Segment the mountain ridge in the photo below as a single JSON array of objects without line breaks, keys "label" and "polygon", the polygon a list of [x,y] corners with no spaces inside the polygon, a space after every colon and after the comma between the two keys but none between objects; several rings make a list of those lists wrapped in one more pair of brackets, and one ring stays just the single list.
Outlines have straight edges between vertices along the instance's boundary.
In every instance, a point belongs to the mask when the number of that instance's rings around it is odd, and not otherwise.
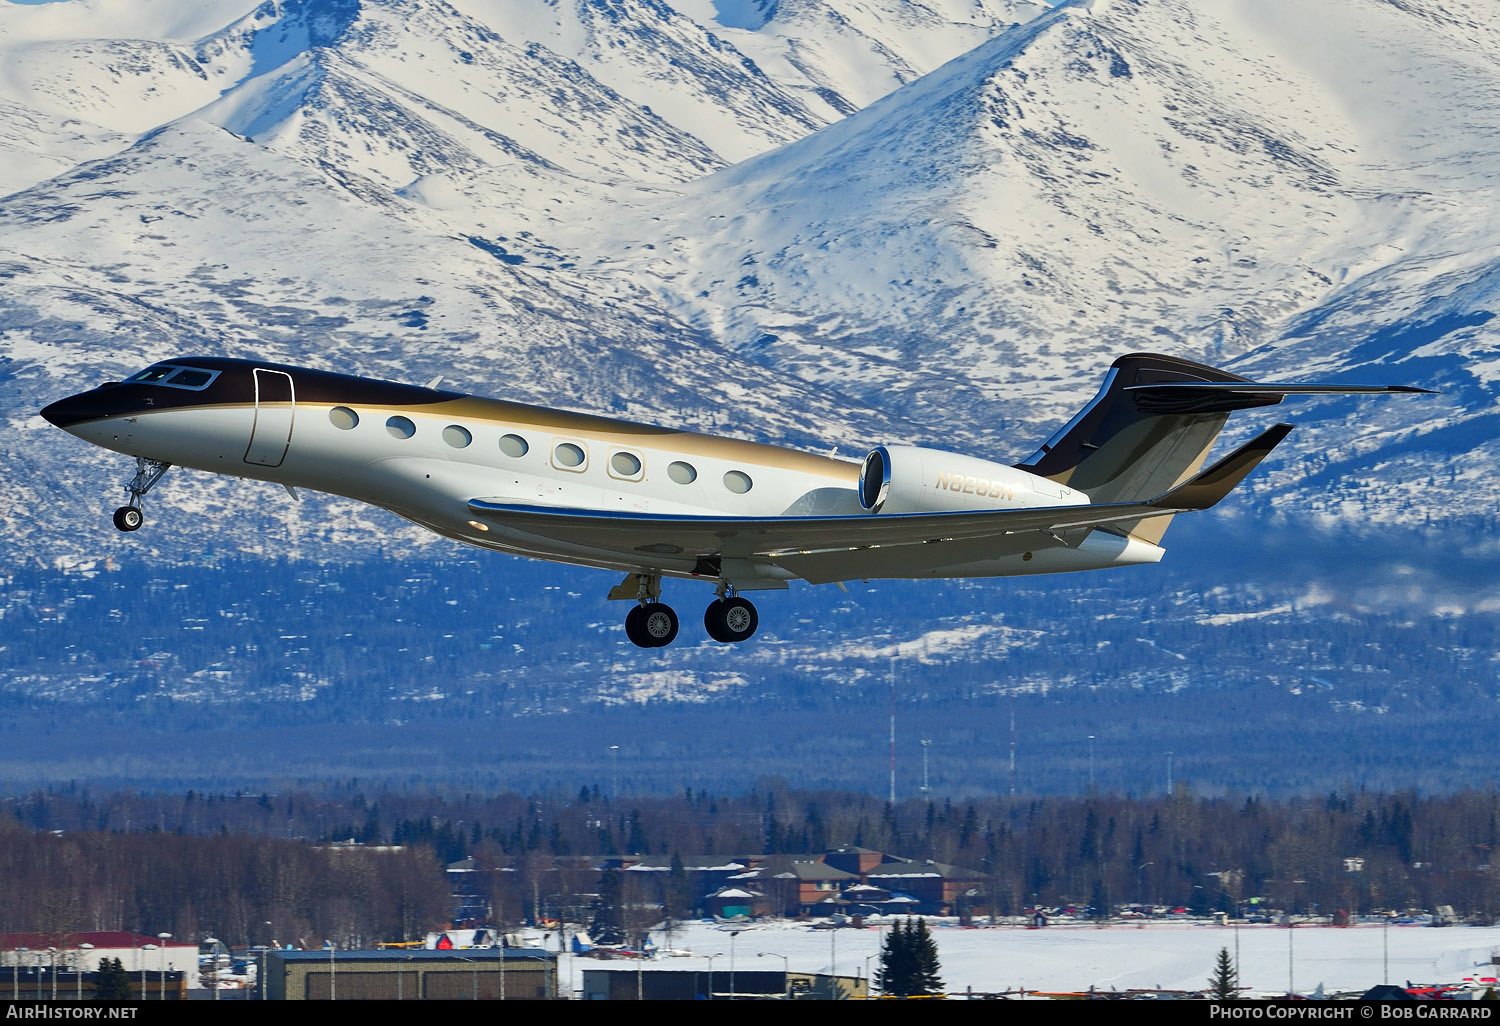
[{"label": "mountain ridge", "polygon": [[[557,5],[331,0],[274,0],[226,13],[218,29],[180,3],[164,4],[141,24],[162,38],[109,43],[159,75],[163,92],[142,107],[166,118],[123,150],[8,194],[0,208],[0,257],[10,271],[0,326],[18,404],[36,409],[59,394],[163,356],[205,348],[420,381],[440,372],[458,388],[807,446],[936,443],[1010,460],[1024,455],[1091,394],[1105,365],[1123,350],[1162,349],[1266,377],[1362,377],[1442,388],[1436,400],[1297,404],[1298,442],[1247,486],[1248,499],[1336,519],[1420,522],[1449,507],[1482,511],[1493,499],[1473,471],[1500,456],[1479,434],[1500,386],[1487,326],[1496,275],[1484,203],[1499,128],[1485,109],[1464,113],[1459,133],[1441,124],[1458,97],[1500,95],[1500,66],[1477,42],[1500,30],[1479,4],[1455,5],[1438,18],[1365,0],[1333,0],[1314,15],[1291,3],[1094,0],[1041,11],[1030,5],[787,3],[708,16],[698,0],[575,0]],[[0,38],[0,55],[73,47],[83,61],[32,79],[20,62],[0,97],[17,116],[146,81],[133,59],[106,75],[97,38],[41,33],[30,10]],[[647,96],[679,92],[662,73],[662,51],[680,74],[705,75],[687,93],[729,106],[708,136],[758,154],[733,164]],[[87,487],[43,478],[22,484],[12,523],[61,490],[77,496],[69,520],[105,503],[83,499],[121,473],[117,459],[87,453]],[[825,128],[803,97],[825,87],[844,94],[919,70],[929,72]],[[215,480],[187,496],[165,485],[158,502],[182,516],[229,515],[253,486]],[[797,42],[864,55],[819,85],[786,57]],[[6,446],[38,468],[51,437],[24,414]],[[1399,125],[1416,135],[1411,153],[1369,127],[1400,92]],[[1350,85],[1401,66],[1409,51],[1428,61],[1419,84]],[[13,137],[33,140],[38,168],[72,145],[7,120]],[[69,0],[82,23],[118,20],[130,4]],[[245,545],[270,523],[308,513],[258,505],[244,520]],[[1330,58],[1296,35],[1310,24],[1341,34]],[[877,42],[926,17],[905,52]],[[991,38],[930,69],[913,61],[943,57],[986,31]],[[1450,481],[1426,471],[1450,459],[1468,465]],[[12,537],[30,546],[49,534],[36,522]],[[1374,457],[1381,479],[1350,473]],[[128,137],[104,125],[94,146]]]}]

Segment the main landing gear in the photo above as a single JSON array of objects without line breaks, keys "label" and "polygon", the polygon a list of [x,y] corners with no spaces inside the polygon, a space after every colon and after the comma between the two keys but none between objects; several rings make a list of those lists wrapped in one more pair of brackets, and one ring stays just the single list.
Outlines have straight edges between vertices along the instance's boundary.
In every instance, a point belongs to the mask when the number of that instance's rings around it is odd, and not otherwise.
[{"label": "main landing gear", "polygon": [[671,607],[658,601],[650,601],[633,608],[627,616],[625,624],[627,635],[634,644],[643,648],[663,647],[671,643],[679,632],[679,618]]},{"label": "main landing gear", "polygon": [[[660,575],[635,574],[636,604],[626,617],[625,625],[627,636],[637,647],[648,648],[662,647],[671,643],[679,633],[680,621],[675,611],[660,600]],[[732,587],[721,583],[718,598],[707,607],[704,616],[705,630],[711,638],[722,643],[738,643],[748,639],[757,631],[758,615],[753,603],[736,595]],[[632,582],[628,577],[625,583],[611,595],[616,598],[627,598],[630,592],[618,593]]]},{"label": "main landing gear", "polygon": [[737,643],[749,639],[756,631],[758,624],[758,614],[753,604],[747,600],[736,596],[719,597],[707,607],[704,617],[705,628],[710,637],[721,643]]},{"label": "main landing gear", "polygon": [[136,456],[136,474],[125,486],[130,498],[127,505],[117,508],[113,515],[113,521],[116,528],[123,532],[132,532],[140,528],[144,521],[142,506],[142,498],[171,466],[171,464]]}]

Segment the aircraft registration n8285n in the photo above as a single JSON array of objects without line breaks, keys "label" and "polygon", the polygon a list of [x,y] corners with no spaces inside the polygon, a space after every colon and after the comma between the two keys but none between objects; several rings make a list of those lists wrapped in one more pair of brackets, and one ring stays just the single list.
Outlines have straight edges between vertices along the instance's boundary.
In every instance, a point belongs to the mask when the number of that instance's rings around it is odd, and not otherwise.
[{"label": "aircraft registration n8285n", "polygon": [[1167,356],[1134,353],[1115,360],[1095,398],[1027,459],[1013,466],[935,449],[882,445],[857,462],[763,444],[322,371],[246,360],[193,356],[161,362],[129,377],[53,403],[41,412],[47,420],[82,439],[135,458],[128,502],[113,515],[118,529],[133,532],[143,523],[142,500],[169,467],[178,466],[338,494],[378,506],[447,537],[499,551],[624,573],[609,597],[634,602],[625,625],[631,642],[646,648],[668,645],[678,633],[678,616],[661,598],[663,578],[704,580],[716,588],[703,620],[709,637],[730,644],[753,636],[759,615],[743,592],[858,579],[987,577],[1087,570],[1160,561],[1162,537],[1172,515],[1209,508],[1229,493],[1292,429],[1279,423],[1203,469],[1210,448],[1231,412],[1276,404],[1294,394],[1425,392],[1406,386],[1255,383],[1225,371]]}]

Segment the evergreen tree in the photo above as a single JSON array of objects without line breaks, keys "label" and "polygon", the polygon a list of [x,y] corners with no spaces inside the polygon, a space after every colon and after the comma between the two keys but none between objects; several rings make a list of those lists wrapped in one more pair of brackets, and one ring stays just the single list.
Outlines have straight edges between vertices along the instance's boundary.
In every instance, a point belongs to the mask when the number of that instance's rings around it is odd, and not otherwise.
[{"label": "evergreen tree", "polygon": [[623,902],[623,881],[618,870],[608,869],[601,878],[599,896],[594,906],[594,913],[588,930],[596,944],[609,945],[618,945],[626,942]]},{"label": "evergreen tree", "polygon": [[671,856],[667,881],[663,894],[662,911],[668,929],[671,929],[675,921],[684,917],[692,910],[693,894],[680,853],[674,850]]},{"label": "evergreen tree", "polygon": [[918,919],[914,928],[908,922],[908,933],[919,971],[919,994],[940,994],[943,990],[943,983],[939,974],[940,966],[936,945],[923,919]]},{"label": "evergreen tree", "polygon": [[1223,1001],[1236,999],[1238,992],[1238,983],[1237,974],[1227,947],[1222,947],[1216,958],[1213,975],[1209,978],[1210,994],[1214,999]]},{"label": "evergreen tree", "polygon": [[898,925],[887,934],[880,956],[880,968],[875,981],[883,995],[904,997],[942,993],[943,984],[939,976],[940,967],[935,943],[923,919],[913,921],[909,918],[904,926]]},{"label": "evergreen tree", "polygon": [[100,961],[96,977],[95,998],[101,1001],[122,1001],[131,999],[131,982],[120,958],[105,958]]}]

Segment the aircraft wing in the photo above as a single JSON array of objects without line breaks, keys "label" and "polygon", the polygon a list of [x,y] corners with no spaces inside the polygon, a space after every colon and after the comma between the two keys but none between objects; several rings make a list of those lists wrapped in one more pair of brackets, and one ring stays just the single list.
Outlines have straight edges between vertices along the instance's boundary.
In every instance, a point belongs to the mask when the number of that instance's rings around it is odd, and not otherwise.
[{"label": "aircraft wing", "polygon": [[517,504],[498,499],[475,498],[467,504],[472,513],[498,525],[576,545],[625,554],[637,553],[648,567],[652,556],[743,559],[748,558],[793,562],[806,554],[921,545],[936,542],[983,542],[1028,532],[1057,533],[1203,509],[1218,503],[1291,431],[1291,425],[1278,424],[1185,482],[1147,501],[1012,509],[828,516],[734,517],[617,512]]}]

